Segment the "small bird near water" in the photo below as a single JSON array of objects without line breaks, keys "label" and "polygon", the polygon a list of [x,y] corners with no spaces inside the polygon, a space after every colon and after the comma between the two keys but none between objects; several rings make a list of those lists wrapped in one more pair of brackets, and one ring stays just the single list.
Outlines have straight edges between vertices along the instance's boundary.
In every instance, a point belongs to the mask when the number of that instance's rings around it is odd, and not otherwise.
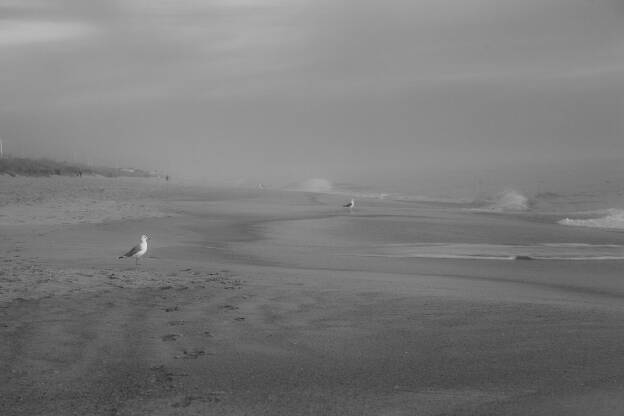
[{"label": "small bird near water", "polygon": [[352,200],[348,203],[344,205],[343,206],[343,207],[352,209],[352,207],[353,209],[355,205],[355,201],[354,199],[350,199]]},{"label": "small bird near water", "polygon": [[146,254],[148,247],[147,240],[151,238],[146,235],[142,235],[141,238],[140,243],[123,255],[118,257],[119,259],[132,257],[135,257],[137,267],[138,266],[139,258]]}]

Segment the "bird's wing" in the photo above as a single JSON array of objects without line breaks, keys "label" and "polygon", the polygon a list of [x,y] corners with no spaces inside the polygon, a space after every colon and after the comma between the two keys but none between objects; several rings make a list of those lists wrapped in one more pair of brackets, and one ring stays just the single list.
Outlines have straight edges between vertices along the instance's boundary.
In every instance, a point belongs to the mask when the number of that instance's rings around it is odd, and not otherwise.
[{"label": "bird's wing", "polygon": [[132,248],[132,249],[122,256],[123,257],[130,257],[134,255],[140,251],[141,250],[141,246],[139,245],[137,245]]}]

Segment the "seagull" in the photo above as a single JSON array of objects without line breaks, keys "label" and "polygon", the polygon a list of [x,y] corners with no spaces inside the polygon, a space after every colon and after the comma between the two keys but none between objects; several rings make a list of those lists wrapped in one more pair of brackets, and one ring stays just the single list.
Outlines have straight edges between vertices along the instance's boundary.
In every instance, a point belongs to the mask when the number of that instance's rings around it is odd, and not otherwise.
[{"label": "seagull", "polygon": [[354,199],[350,199],[352,200],[348,203],[344,205],[343,206],[343,207],[352,209],[353,207],[354,209],[355,203]]},{"label": "seagull", "polygon": [[140,256],[141,257],[146,253],[148,248],[147,241],[149,237],[142,234],[140,243],[132,248],[132,249],[125,254],[119,257],[119,259],[133,257],[135,257],[137,267]]}]

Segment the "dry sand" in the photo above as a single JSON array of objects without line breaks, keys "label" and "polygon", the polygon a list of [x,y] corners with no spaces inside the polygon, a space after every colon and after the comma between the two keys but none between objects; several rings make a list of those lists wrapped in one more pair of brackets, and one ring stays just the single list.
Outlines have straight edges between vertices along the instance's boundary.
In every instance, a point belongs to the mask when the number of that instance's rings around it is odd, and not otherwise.
[{"label": "dry sand", "polygon": [[[339,221],[339,227],[373,227],[370,221],[388,211],[395,217],[414,209],[419,216],[426,208],[376,203],[350,214],[339,209],[341,198],[297,193],[208,190],[169,186],[152,180],[85,178],[1,179],[0,234],[0,415],[608,415],[624,415],[624,286],[620,283],[622,262],[508,262],[388,259],[353,256],[360,246],[310,221]],[[146,232],[152,236],[152,246],[140,267],[115,258]],[[540,226],[522,220],[478,217],[498,228],[505,226],[514,231]],[[293,232],[293,222],[304,229],[321,230],[318,234]],[[25,185],[6,184],[18,179]]]}]

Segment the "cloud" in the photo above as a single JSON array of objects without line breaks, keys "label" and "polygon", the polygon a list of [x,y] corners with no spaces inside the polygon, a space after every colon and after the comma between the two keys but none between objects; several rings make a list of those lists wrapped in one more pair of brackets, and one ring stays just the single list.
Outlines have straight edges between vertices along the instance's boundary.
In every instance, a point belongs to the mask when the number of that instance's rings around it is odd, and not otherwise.
[{"label": "cloud", "polygon": [[[534,153],[545,156],[594,152],[611,153],[621,148],[621,100],[624,65],[622,9],[614,7],[622,0],[522,0],[389,0],[243,0],[0,0],[0,95],[12,98],[0,104],[0,119],[5,133],[24,140],[58,142],[159,144],[174,142],[181,161],[205,154],[212,163],[197,162],[197,169],[228,170],[234,157],[238,166],[270,165],[287,173],[308,164],[311,177],[316,169],[383,171],[408,167],[462,162],[492,164],[492,160],[535,159]],[[140,146],[110,157],[147,157]],[[157,146],[153,159],[174,157]],[[30,45],[42,45],[33,54]]]},{"label": "cloud", "polygon": [[14,19],[0,22],[0,47],[15,46],[19,46],[42,43],[63,41],[81,38],[94,32],[94,28],[86,23],[76,22],[63,22],[39,20],[21,20]]}]

